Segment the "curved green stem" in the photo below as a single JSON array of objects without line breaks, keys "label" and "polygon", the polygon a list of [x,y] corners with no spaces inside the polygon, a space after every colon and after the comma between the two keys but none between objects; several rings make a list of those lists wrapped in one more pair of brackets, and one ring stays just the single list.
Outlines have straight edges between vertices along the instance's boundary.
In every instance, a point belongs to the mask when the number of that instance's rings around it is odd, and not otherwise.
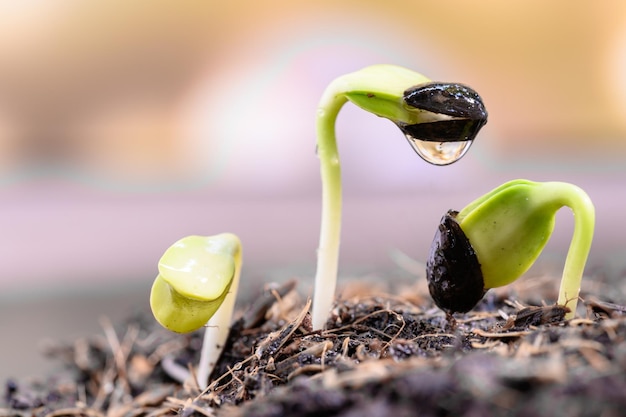
[{"label": "curved green stem", "polygon": [[322,207],[320,240],[317,253],[317,265],[312,312],[312,324],[314,329],[321,329],[325,323],[333,302],[336,287],[340,240],[342,203],[341,170],[336,142],[335,127],[336,118],[342,107],[348,100],[336,86],[337,82],[330,84],[323,96],[318,110],[316,123],[317,135],[317,151],[320,163],[323,188],[322,193]]},{"label": "curved green stem", "polygon": [[[421,140],[437,142],[458,141],[470,143],[478,131],[486,122],[487,115],[480,97],[470,88],[456,84],[431,83],[429,79],[420,74],[402,67],[391,65],[373,65],[352,73],[344,75],[331,82],[323,94],[319,104],[316,123],[317,137],[317,150],[320,161],[323,192],[322,199],[322,216],[312,313],[312,322],[314,329],[322,329],[334,300],[337,277],[341,220],[341,172],[335,134],[335,122],[340,109],[348,101],[373,114],[393,121],[412,141]],[[429,162],[434,163],[415,147],[416,152]],[[443,164],[454,162],[447,158]]]},{"label": "curved green stem", "polygon": [[559,291],[558,304],[568,306],[570,310],[564,318],[572,319],[575,315],[582,278],[593,238],[595,223],[595,210],[590,198],[582,189],[571,184],[557,182],[545,183],[546,187],[554,189],[554,193],[558,196],[563,205],[570,207],[574,215],[574,227],[573,236],[568,251],[564,267]]},{"label": "curved green stem", "polygon": [[427,113],[414,108],[407,107],[404,102],[404,93],[407,88],[428,82],[429,79],[420,74],[402,67],[391,65],[374,65],[342,76],[331,82],[324,92],[318,106],[316,123],[317,137],[317,153],[320,160],[322,187],[322,212],[320,238],[317,256],[317,267],[312,312],[313,329],[321,329],[324,325],[334,299],[337,278],[342,206],[340,161],[336,143],[335,124],[339,111],[346,102],[350,101],[367,111],[398,123],[410,124],[419,122]]}]

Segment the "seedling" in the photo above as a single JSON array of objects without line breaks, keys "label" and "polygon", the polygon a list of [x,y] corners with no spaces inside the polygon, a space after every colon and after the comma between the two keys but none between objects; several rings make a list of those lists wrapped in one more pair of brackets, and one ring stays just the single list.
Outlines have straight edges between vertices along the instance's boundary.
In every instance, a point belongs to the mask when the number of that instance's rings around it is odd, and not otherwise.
[{"label": "seedling", "polygon": [[346,102],[350,101],[365,110],[394,122],[402,131],[415,151],[427,162],[438,165],[449,165],[461,158],[467,151],[478,132],[487,121],[487,113],[479,95],[469,87],[458,84],[432,82],[423,75],[401,67],[389,65],[375,65],[337,78],[326,89],[320,101],[317,114],[317,150],[320,160],[323,191],[321,227],[312,315],[312,323],[315,330],[323,327],[333,302],[337,276],[342,205],[340,164],[335,135],[335,121],[340,110]]},{"label": "seedling", "polygon": [[167,329],[180,333],[188,333],[206,326],[197,374],[198,386],[202,389],[208,385],[208,379],[222,351],[229,333],[239,282],[242,257],[240,240],[234,234],[225,233],[212,236],[188,236],[178,241],[168,248],[158,263],[159,273],[155,280],[151,290],[150,303],[152,311],[157,321]]},{"label": "seedling", "polygon": [[574,317],[583,273],[593,238],[595,218],[594,206],[586,193],[577,186],[562,182],[533,182],[525,180],[515,180],[504,184],[472,202],[459,212],[449,211],[442,219],[434,238],[427,264],[427,276],[430,292],[436,304],[447,313],[468,312],[480,301],[488,289],[506,285],[518,279],[531,267],[542,251],[554,230],[556,212],[565,205],[574,213],[574,230],[562,275],[557,304],[567,307],[566,319]]}]

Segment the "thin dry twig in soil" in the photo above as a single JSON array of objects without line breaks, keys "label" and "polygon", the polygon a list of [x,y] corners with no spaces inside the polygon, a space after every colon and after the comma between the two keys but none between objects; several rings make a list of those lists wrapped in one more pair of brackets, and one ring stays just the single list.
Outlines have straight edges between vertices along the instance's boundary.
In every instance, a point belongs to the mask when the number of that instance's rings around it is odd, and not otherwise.
[{"label": "thin dry twig in soil", "polygon": [[623,298],[602,301],[599,297],[584,293],[587,316],[564,322],[565,309],[560,306],[528,306],[521,302],[537,292],[522,288],[506,293],[492,293],[471,313],[459,315],[451,322],[414,288],[409,299],[388,295],[359,294],[337,302],[324,331],[311,331],[309,304],[301,301],[293,281],[269,288],[234,324],[226,348],[207,390],[200,392],[192,379],[189,366],[197,362],[202,333],[180,336],[159,328],[149,316],[136,316],[116,327],[103,318],[103,335],[54,346],[48,353],[65,363],[64,371],[34,383],[6,382],[2,416],[101,416],[122,417],[174,415],[281,416],[484,415],[620,415],[626,407],[626,311]]}]

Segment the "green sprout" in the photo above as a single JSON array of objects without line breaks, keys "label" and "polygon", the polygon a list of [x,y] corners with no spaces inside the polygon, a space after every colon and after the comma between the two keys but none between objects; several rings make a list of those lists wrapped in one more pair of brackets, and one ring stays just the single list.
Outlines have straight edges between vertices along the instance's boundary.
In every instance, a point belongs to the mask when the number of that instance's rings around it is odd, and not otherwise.
[{"label": "green sprout", "polygon": [[335,134],[335,122],[341,108],[348,101],[375,115],[389,119],[400,128],[415,151],[427,162],[437,165],[446,165],[455,162],[465,154],[478,132],[487,121],[487,113],[479,95],[469,87],[459,84],[433,82],[419,73],[394,65],[374,65],[335,79],[326,89],[320,101],[317,114],[317,152],[320,160],[323,191],[321,228],[313,302],[312,323],[315,330],[323,327],[333,302],[336,285],[338,264],[341,220],[341,173]]},{"label": "green sprout", "polygon": [[206,326],[197,375],[198,386],[202,389],[208,385],[208,380],[226,343],[232,318],[239,282],[242,258],[241,243],[236,234],[224,233],[213,236],[189,236],[181,239],[168,248],[158,263],[159,273],[155,280],[151,290],[150,303],[154,317],[164,327],[177,333],[188,333]]},{"label": "green sprout", "polygon": [[442,219],[434,238],[427,264],[427,276],[430,292],[436,304],[448,313],[469,311],[480,301],[488,289],[506,285],[516,280],[530,268],[539,256],[554,230],[556,212],[567,205],[574,213],[574,229],[562,276],[557,304],[568,307],[565,319],[574,318],[582,277],[594,234],[595,210],[591,200],[581,188],[565,182],[534,182],[520,179],[505,183],[472,202],[459,212],[449,211]]}]

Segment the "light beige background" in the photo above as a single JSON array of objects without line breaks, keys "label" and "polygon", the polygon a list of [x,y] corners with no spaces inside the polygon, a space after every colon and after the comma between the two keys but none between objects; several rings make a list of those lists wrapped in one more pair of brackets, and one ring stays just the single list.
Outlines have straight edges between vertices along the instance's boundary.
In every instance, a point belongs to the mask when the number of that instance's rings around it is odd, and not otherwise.
[{"label": "light beige background", "polygon": [[[412,152],[395,126],[346,105],[337,124],[344,175],[345,205],[341,265],[342,276],[395,269],[395,250],[423,261],[440,216],[449,208],[461,208],[470,200],[511,178],[572,181],[585,189],[596,203],[598,228],[588,269],[618,276],[624,265],[624,226],[620,221],[626,196],[626,6],[623,2],[459,1],[345,1],[185,2],[107,0],[90,2],[29,0],[24,2],[0,2],[0,247],[3,272],[0,276],[0,327],[22,352],[35,352],[37,337],[98,331],[98,314],[122,315],[132,305],[145,310],[147,293],[162,251],[181,236],[232,231],[243,237],[245,256],[244,278],[254,289],[266,281],[296,275],[309,284],[313,271],[319,226],[320,192],[318,160],[314,156],[316,104],[325,86],[336,76],[375,63],[397,63],[420,71],[433,79],[467,83],[481,93],[489,111],[489,122],[463,161],[445,168],[427,165]],[[559,269],[572,231],[571,213],[563,212],[542,261]],[[3,365],[6,376],[26,373],[25,364]]]}]

